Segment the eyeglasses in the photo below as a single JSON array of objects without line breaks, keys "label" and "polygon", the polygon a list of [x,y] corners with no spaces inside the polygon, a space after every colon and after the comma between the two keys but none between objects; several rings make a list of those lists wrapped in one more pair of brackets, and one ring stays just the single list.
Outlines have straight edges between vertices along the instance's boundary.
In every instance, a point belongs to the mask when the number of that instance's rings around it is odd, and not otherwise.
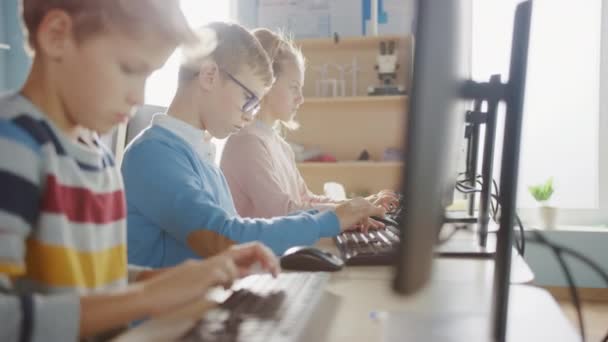
[{"label": "eyeglasses", "polygon": [[241,109],[243,113],[251,114],[252,116],[256,115],[260,108],[260,100],[257,95],[232,75],[228,71],[222,70],[229,78],[247,92],[248,97],[243,105]]}]

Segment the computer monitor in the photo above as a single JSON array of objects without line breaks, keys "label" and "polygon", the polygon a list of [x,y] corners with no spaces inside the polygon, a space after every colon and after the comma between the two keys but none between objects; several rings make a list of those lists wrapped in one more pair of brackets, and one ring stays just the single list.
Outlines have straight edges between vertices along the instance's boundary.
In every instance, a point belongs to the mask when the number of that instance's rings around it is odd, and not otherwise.
[{"label": "computer monitor", "polygon": [[456,173],[454,159],[464,121],[463,106],[470,105],[470,101],[497,96],[501,102],[506,102],[506,110],[500,181],[501,188],[500,195],[501,215],[496,248],[493,299],[492,336],[495,341],[504,341],[506,337],[507,313],[509,294],[510,274],[520,143],[532,6],[532,0],[524,1],[516,7],[508,83],[480,84],[467,80],[469,67],[467,55],[470,50],[471,0],[425,0],[419,2],[416,46],[407,135],[407,162],[403,173],[404,215],[400,229],[401,236],[393,287],[398,293],[411,294],[422,288],[430,277],[433,254],[439,231],[444,223],[446,193],[453,190],[453,177]]},{"label": "computer monitor", "polygon": [[444,222],[445,210],[452,200],[457,173],[459,152],[464,140],[465,113],[473,101],[460,98],[462,83],[470,78],[471,63],[472,7],[471,0],[426,0],[419,2],[415,43],[414,67],[407,124],[406,162],[403,173],[404,215],[402,219],[400,247],[397,260],[398,270],[395,280],[395,289],[402,293],[413,293],[422,287],[429,278],[438,233]]}]

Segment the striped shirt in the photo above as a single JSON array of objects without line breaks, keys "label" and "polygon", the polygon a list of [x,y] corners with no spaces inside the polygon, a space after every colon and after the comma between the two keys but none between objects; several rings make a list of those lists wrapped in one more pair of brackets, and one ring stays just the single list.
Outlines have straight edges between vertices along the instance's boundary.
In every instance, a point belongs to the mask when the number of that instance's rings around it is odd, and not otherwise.
[{"label": "striped shirt", "polygon": [[5,286],[4,294],[0,300],[0,321],[8,306],[18,303],[16,310],[21,313],[21,319],[14,327],[21,337],[25,334],[36,340],[72,340],[77,338],[79,317],[79,295],[125,286],[127,282],[126,211],[122,179],[114,164],[112,154],[94,137],[88,145],[83,139],[76,143],[60,131],[45,115],[23,96],[14,94],[0,97],[0,278]]}]

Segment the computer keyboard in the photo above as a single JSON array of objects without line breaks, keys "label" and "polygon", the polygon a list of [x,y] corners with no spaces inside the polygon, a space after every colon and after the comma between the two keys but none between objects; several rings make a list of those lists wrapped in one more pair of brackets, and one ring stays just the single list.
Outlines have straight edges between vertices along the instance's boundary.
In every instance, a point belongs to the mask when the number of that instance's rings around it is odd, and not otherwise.
[{"label": "computer keyboard", "polygon": [[376,230],[371,230],[366,233],[357,231],[349,232],[344,232],[334,238],[334,240],[340,252],[341,256],[347,265],[389,265],[393,263],[399,240],[399,232],[397,228],[392,226],[386,226],[386,229]]},{"label": "computer keyboard", "polygon": [[344,232],[334,238],[335,243],[339,250],[342,258],[347,265],[389,265],[393,264],[400,237],[398,226],[402,220],[403,210],[403,196],[399,195],[399,206],[385,215],[385,219],[380,221],[386,224],[386,229],[376,230],[371,230],[366,233],[356,231],[348,232]]},{"label": "computer keyboard", "polygon": [[198,325],[186,335],[182,341],[220,341],[224,342],[233,341],[297,341],[301,339],[307,324],[318,307],[329,277],[328,273],[320,273],[283,273],[276,279],[268,275],[252,275],[235,283],[228,298],[216,308],[207,313]]}]

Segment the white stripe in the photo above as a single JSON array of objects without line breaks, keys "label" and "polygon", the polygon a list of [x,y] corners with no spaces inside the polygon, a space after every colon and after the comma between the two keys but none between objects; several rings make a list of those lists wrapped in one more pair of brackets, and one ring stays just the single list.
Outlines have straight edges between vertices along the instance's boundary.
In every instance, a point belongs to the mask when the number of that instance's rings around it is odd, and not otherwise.
[{"label": "white stripe", "polygon": [[52,145],[48,144],[43,147],[43,151],[47,156],[44,167],[47,174],[54,175],[60,184],[70,187],[74,187],[85,188],[95,193],[108,193],[117,191],[123,189],[123,185],[122,178],[119,171],[116,167],[110,167],[98,172],[87,172],[80,169],[74,158],[68,155],[64,156],[57,156]]},{"label": "white stripe", "polygon": [[28,235],[32,227],[24,220],[20,217],[13,214],[13,213],[5,211],[0,209],[0,231],[18,234],[24,236]]},{"label": "white stripe", "polygon": [[1,233],[0,236],[0,262],[5,263],[9,263],[11,264],[16,263],[20,264],[24,262],[25,249],[23,237],[15,234]]},{"label": "white stripe", "polygon": [[27,100],[16,92],[12,92],[4,95],[0,99],[0,108],[2,108],[1,117],[6,119],[11,120],[25,113],[26,114],[36,119],[42,119],[43,117],[37,108]]},{"label": "white stripe", "polygon": [[0,156],[4,156],[0,160],[0,170],[7,171],[28,181],[36,185],[40,185],[40,158],[38,154],[25,145],[17,141],[1,137],[0,138]]},{"label": "white stripe", "polygon": [[38,230],[35,234],[36,238],[42,242],[47,244],[63,246],[69,248],[82,252],[97,252],[121,245],[126,245],[126,219],[119,220],[111,223],[101,225],[92,223],[74,223],[69,221],[64,215],[51,213],[45,213],[41,215],[39,222]]},{"label": "white stripe", "polygon": [[119,289],[126,287],[127,283],[126,274],[125,277],[111,283],[103,285],[93,289],[81,287],[60,287],[41,284],[31,279],[23,277],[16,280],[14,285],[18,293],[40,293],[49,294],[72,293],[77,293],[80,295],[84,295],[96,293],[106,292]]}]

